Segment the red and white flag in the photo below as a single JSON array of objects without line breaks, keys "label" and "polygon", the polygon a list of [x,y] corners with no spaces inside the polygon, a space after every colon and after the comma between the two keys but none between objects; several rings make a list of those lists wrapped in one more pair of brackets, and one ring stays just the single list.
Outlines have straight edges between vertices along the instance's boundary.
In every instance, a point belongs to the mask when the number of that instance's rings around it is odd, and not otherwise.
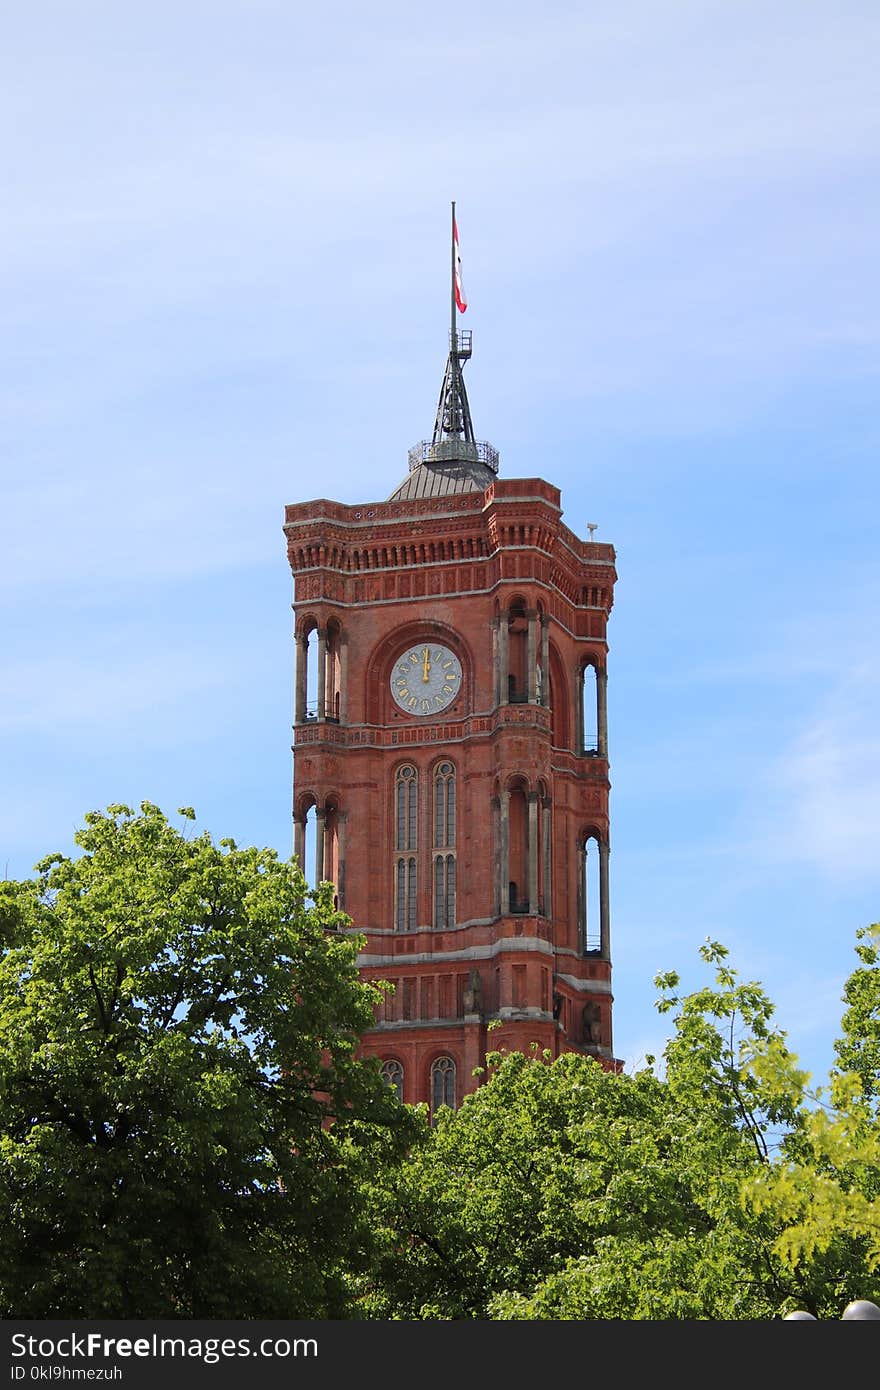
[{"label": "red and white flag", "polygon": [[453,217],[454,271],[454,283],[456,304],[459,311],[464,312],[467,308],[467,300],[462,281],[461,270],[461,261],[457,225],[457,221]]}]

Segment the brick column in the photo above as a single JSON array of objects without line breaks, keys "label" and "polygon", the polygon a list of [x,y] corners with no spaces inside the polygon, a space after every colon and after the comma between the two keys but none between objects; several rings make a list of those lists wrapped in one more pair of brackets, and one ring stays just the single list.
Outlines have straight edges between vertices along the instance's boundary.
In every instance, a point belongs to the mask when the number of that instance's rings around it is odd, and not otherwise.
[{"label": "brick column", "polygon": [[541,702],[544,706],[548,706],[550,702],[549,693],[549,619],[547,615],[541,615],[541,665],[542,679]]},{"label": "brick column", "polygon": [[345,859],[346,837],[346,826],[347,814],[337,811],[336,816],[337,838],[337,853],[338,867],[336,888],[338,905],[339,909],[344,911],[345,903]]},{"label": "brick column", "polygon": [[504,916],[509,915],[510,908],[509,895],[509,791],[503,788],[499,796],[500,864],[500,915]]},{"label": "brick column", "polygon": [[531,791],[528,795],[528,878],[529,912],[534,915],[538,912],[538,868],[538,794]]},{"label": "brick column", "polygon": [[325,827],[325,809],[316,807],[315,816],[315,834],[316,838],[315,855],[315,889],[324,880],[324,849]]},{"label": "brick column", "polygon": [[339,662],[340,684],[340,723],[346,723],[348,719],[348,662],[349,652],[347,635],[343,635],[341,641]]},{"label": "brick column", "polygon": [[327,637],[326,628],[318,628],[317,669],[317,718],[320,722],[326,719],[326,677]]},{"label": "brick column", "polygon": [[575,677],[574,686],[575,714],[575,753],[579,756],[583,754],[584,746],[583,699],[584,693],[584,669],[580,668]]},{"label": "brick column", "polygon": [[307,664],[308,656],[308,634],[301,634],[296,639],[295,708],[294,718],[297,724],[302,723],[306,717]]},{"label": "brick column", "polygon": [[610,911],[609,888],[609,845],[606,840],[599,841],[600,914],[601,958],[610,962]]},{"label": "brick column", "polygon": [[508,701],[509,653],[509,632],[507,614],[502,612],[500,616],[498,636],[499,658],[499,705],[506,705]]},{"label": "brick column", "polygon": [[542,814],[543,868],[543,901],[542,905],[543,915],[549,920],[552,916],[552,902],[551,897],[552,873],[551,850],[552,841],[551,834],[551,803],[549,797],[545,797],[542,802],[541,810]]},{"label": "brick column", "polygon": [[534,704],[537,700],[537,614],[535,610],[529,610],[527,614],[528,625],[527,636],[527,701]]},{"label": "brick column", "polygon": [[584,955],[586,951],[586,897],[585,886],[586,848],[585,841],[578,839],[576,856],[577,864],[577,889],[576,893],[577,913],[577,947],[579,955]]},{"label": "brick column", "polygon": [[607,716],[607,670],[603,668],[596,669],[597,713],[598,753],[600,757],[607,759],[608,755]]}]

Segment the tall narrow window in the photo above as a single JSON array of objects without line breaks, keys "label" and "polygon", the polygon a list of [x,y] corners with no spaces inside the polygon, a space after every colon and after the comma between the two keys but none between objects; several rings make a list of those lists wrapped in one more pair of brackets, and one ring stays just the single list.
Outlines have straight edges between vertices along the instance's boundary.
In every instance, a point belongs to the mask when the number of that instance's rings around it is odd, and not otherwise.
[{"label": "tall narrow window", "polygon": [[433,1115],[443,1104],[454,1109],[456,1102],[456,1066],[454,1060],[447,1056],[436,1058],[431,1068],[431,1110]]},{"label": "tall narrow window", "polygon": [[454,925],[455,921],[456,895],[456,863],[454,855],[447,855],[445,861],[447,925]]},{"label": "tall narrow window", "polygon": [[446,925],[445,878],[445,864],[443,856],[437,855],[434,862],[435,870],[435,927],[442,927]]},{"label": "tall narrow window", "polygon": [[414,767],[404,766],[397,772],[396,791],[397,821],[396,846],[398,851],[416,849],[417,823],[417,775]]},{"label": "tall narrow window", "polygon": [[579,913],[581,950],[584,955],[599,955],[601,950],[602,936],[600,879],[600,844],[597,836],[591,835],[584,842],[580,851]]},{"label": "tall narrow window", "polygon": [[400,858],[397,862],[396,887],[396,927],[398,931],[406,930],[406,861]]},{"label": "tall narrow window", "polygon": [[585,666],[581,673],[581,705],[580,712],[581,752],[585,755],[594,756],[597,752],[599,745],[598,725],[599,721],[598,706],[598,679],[597,668],[591,663]]},{"label": "tall narrow window", "polygon": [[407,906],[407,924],[408,930],[414,930],[416,926],[416,904],[417,882],[417,871],[415,858],[411,858],[408,862],[408,869],[407,892],[408,897]]},{"label": "tall narrow window", "polygon": [[303,820],[303,843],[302,866],[308,882],[312,886],[317,887],[319,881],[318,872],[323,867],[318,863],[317,848],[318,840],[317,819],[317,806],[313,800],[306,810]]},{"label": "tall narrow window", "polygon": [[456,785],[454,765],[450,762],[441,762],[435,769],[434,780],[434,924],[436,928],[454,927],[456,919],[456,870],[454,853],[456,834]]},{"label": "tall narrow window", "polygon": [[339,722],[341,702],[341,632],[338,622],[332,621],[327,625],[326,636],[324,687],[324,705],[322,713],[324,718],[332,722]]},{"label": "tall narrow window", "polygon": [[398,931],[414,930],[416,926],[417,892],[417,866],[414,852],[417,848],[418,822],[418,781],[416,769],[406,764],[397,771],[395,789],[395,810],[396,814],[395,835],[395,926]]},{"label": "tall narrow window", "polygon": [[456,815],[455,794],[455,769],[451,763],[445,762],[438,765],[435,772],[435,826],[434,843],[436,848],[453,846],[455,842],[455,819]]},{"label": "tall narrow window", "polygon": [[508,843],[509,865],[509,908],[511,913],[525,914],[536,911],[536,905],[530,903],[530,855],[528,795],[525,785],[518,784],[511,788],[509,798],[509,839]]},{"label": "tall narrow window", "polygon": [[317,694],[318,642],[317,625],[310,627],[305,639],[305,685],[304,689],[305,709],[305,719],[316,719],[318,711]]},{"label": "tall narrow window", "polygon": [[512,603],[507,613],[508,637],[508,702],[513,703],[522,703],[528,700],[528,633],[529,627],[524,600],[518,599]]}]

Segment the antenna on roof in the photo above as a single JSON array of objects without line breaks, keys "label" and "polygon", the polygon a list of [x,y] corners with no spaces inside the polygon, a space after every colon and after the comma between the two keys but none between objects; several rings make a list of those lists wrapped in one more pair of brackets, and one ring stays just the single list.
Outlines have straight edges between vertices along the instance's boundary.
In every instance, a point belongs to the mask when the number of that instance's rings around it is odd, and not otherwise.
[{"label": "antenna on roof", "polygon": [[599,528],[597,523],[587,523],[587,528],[590,534],[589,539],[591,543],[594,539],[594,531]]}]

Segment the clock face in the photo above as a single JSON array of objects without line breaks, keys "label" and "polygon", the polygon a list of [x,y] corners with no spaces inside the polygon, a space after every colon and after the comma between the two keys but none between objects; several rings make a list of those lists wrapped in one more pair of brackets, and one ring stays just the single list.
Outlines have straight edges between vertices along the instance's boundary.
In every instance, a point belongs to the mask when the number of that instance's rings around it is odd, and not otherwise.
[{"label": "clock face", "polygon": [[435,642],[423,642],[410,647],[399,656],[392,670],[390,681],[391,692],[398,706],[407,713],[420,716],[426,716],[442,712],[452,703],[458,694],[462,683],[462,671],[460,661],[449,648]]}]

